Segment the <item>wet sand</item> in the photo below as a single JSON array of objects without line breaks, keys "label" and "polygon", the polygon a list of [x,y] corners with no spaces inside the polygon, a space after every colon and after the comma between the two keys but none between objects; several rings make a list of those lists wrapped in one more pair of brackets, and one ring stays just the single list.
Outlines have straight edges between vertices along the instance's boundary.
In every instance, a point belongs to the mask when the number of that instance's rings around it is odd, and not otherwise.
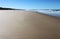
[{"label": "wet sand", "polygon": [[37,13],[33,12],[26,11],[14,10],[0,10],[0,39],[60,39],[60,18],[49,16]]}]

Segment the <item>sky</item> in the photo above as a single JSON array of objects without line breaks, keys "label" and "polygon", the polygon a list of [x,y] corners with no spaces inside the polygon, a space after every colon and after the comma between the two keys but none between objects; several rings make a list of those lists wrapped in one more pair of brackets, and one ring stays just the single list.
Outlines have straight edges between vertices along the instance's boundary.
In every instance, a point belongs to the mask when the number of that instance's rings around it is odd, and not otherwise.
[{"label": "sky", "polygon": [[10,8],[23,9],[60,9],[60,0],[0,0],[0,7],[6,7]]}]

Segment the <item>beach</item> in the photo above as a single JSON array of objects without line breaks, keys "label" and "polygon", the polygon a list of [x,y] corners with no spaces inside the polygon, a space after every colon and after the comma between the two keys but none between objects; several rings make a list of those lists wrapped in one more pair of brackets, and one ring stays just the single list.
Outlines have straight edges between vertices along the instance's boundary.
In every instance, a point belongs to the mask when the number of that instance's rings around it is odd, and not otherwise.
[{"label": "beach", "polygon": [[33,12],[20,10],[0,10],[0,39],[60,39],[60,18],[59,17],[55,17],[42,14],[36,13],[38,12]]}]

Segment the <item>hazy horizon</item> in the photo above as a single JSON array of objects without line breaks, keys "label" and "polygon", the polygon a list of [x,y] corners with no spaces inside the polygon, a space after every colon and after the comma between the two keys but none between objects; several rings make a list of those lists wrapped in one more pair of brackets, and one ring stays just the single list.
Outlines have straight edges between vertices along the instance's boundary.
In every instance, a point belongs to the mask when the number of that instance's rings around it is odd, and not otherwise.
[{"label": "hazy horizon", "polygon": [[0,7],[6,7],[4,8],[8,7],[6,8],[11,8],[24,9],[60,9],[60,0],[0,0]]}]

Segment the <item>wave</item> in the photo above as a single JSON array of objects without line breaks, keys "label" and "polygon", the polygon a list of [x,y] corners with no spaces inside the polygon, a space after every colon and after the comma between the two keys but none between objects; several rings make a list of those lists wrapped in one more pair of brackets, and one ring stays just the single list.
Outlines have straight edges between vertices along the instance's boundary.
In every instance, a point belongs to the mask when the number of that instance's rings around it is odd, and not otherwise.
[{"label": "wave", "polygon": [[44,14],[46,14],[52,16],[60,17],[60,10],[47,10],[43,9],[45,10],[32,10],[30,11],[38,12]]}]

